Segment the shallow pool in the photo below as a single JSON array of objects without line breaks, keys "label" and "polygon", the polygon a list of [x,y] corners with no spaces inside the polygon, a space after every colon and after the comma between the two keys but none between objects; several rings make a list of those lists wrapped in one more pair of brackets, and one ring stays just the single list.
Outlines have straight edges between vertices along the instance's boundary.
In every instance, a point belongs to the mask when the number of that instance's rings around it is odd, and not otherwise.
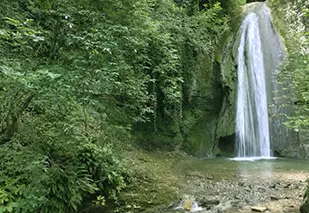
[{"label": "shallow pool", "polygon": [[212,159],[198,159],[184,160],[177,163],[173,168],[176,174],[182,174],[199,173],[204,175],[208,175],[214,178],[218,179],[222,179],[240,177],[248,178],[251,177],[256,177],[269,179],[279,174],[284,173],[291,176],[305,173],[309,172],[309,160],[305,159],[298,159],[276,158],[269,159],[251,160],[253,159],[241,161],[233,159],[223,158],[214,158]]}]

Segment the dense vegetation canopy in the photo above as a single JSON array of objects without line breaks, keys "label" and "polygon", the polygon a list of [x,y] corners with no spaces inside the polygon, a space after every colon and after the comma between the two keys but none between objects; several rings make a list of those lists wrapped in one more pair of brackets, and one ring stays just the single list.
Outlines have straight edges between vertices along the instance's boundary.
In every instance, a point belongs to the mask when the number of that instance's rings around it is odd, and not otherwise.
[{"label": "dense vegetation canopy", "polygon": [[[183,105],[190,105],[197,91],[196,83],[198,71],[204,73],[206,87],[212,84],[212,72],[218,47],[225,34],[230,30],[231,22],[228,16],[234,14],[240,1],[222,1],[223,9],[218,1],[170,0],[1,0],[0,5],[0,82],[0,159],[0,212],[43,212],[49,213],[76,212],[85,199],[94,199],[96,205],[104,205],[106,200],[117,200],[117,195],[130,181],[133,173],[122,159],[120,153],[136,139],[132,135],[149,135],[151,141],[152,132],[159,134],[166,129],[174,134],[175,140],[164,142],[164,146],[175,147],[183,141],[182,129],[184,125]],[[198,109],[194,109],[192,120],[202,116]],[[152,146],[162,147],[158,140]],[[193,125],[187,121],[186,126]]]}]

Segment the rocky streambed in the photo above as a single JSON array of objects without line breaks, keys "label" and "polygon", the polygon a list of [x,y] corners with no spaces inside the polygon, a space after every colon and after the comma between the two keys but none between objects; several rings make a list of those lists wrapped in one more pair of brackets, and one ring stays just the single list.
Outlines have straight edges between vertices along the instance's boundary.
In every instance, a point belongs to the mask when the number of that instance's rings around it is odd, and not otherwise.
[{"label": "rocky streambed", "polygon": [[[182,183],[179,190],[180,198],[187,206],[190,201],[198,203],[200,208],[190,208],[185,205],[185,209],[206,213],[218,213],[225,212],[229,213],[244,212],[271,212],[278,213],[287,212],[285,213],[299,212],[299,208],[303,200],[303,197],[307,184],[306,180],[309,176],[307,161],[287,159],[265,160],[250,162],[234,162],[227,159],[214,159],[210,160],[186,160],[178,162],[173,169]],[[184,212],[183,208],[174,209],[173,205],[169,206],[171,207],[159,212]]]},{"label": "rocky streambed", "polygon": [[[289,213],[300,212],[299,210],[307,184],[306,180],[309,176],[309,161],[305,160],[283,159],[238,162],[228,159],[199,159],[186,156],[178,156],[167,154],[163,157],[160,153],[160,158],[147,155],[139,156],[140,162],[136,165],[144,179],[139,178],[137,183],[126,191],[123,195],[122,199],[125,203],[126,208],[118,212],[165,213],[176,213],[193,211],[204,213],[247,213],[256,212]],[[198,208],[193,205],[198,204]]]},{"label": "rocky streambed", "polygon": [[[284,212],[289,213],[294,212],[298,212],[303,198],[304,190],[307,184],[304,180],[307,178],[308,174],[303,173],[295,174],[278,173],[270,179],[266,181],[263,177],[241,176],[235,175],[234,178],[228,179],[217,179],[212,177],[202,175],[198,173],[193,173],[184,177],[183,177],[186,183],[181,191],[182,191],[184,195],[192,195],[189,199],[193,199],[203,208],[200,212],[206,213],[211,212],[227,212],[231,213],[242,212],[275,212],[280,213]],[[165,212],[180,212],[182,211],[169,209]]]}]

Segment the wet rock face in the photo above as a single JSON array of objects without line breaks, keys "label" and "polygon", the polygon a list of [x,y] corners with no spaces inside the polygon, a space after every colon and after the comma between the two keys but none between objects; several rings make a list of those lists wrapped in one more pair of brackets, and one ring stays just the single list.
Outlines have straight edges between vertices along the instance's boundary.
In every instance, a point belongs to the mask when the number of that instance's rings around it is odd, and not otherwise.
[{"label": "wet rock face", "polygon": [[[282,64],[286,59],[286,49],[281,37],[273,25],[270,10],[262,0],[248,0],[247,3],[254,2],[256,3],[247,4],[244,8],[243,17],[247,14],[254,13],[259,17],[259,28],[261,36],[262,49],[266,80],[267,100],[269,119],[270,140],[271,150],[285,157],[306,157],[309,149],[303,146],[298,142],[307,137],[296,136],[298,135],[283,124],[287,119],[282,115],[291,113],[291,108],[283,97],[289,97],[290,92],[283,89],[289,87],[289,81],[283,84],[276,81],[280,69]],[[239,66],[237,61],[238,55],[238,50],[241,35],[240,30],[230,37],[222,53],[221,62],[220,78],[224,96],[215,137],[219,138],[219,142],[224,140],[235,133],[236,104],[237,90],[237,70]],[[218,147],[220,155],[229,156],[234,153],[230,151],[228,145]]]},{"label": "wet rock face", "polygon": [[231,155],[231,157],[233,157],[235,152],[235,141],[236,137],[234,133],[233,135],[228,136],[219,138],[219,141],[218,146],[220,150],[224,150],[227,154],[225,155]]},{"label": "wet rock face", "polygon": [[[224,141],[228,137],[232,136],[235,132],[236,104],[236,93],[237,91],[236,86],[237,66],[236,62],[238,41],[236,36],[232,36],[229,41],[222,53],[222,57],[220,73],[220,80],[222,85],[224,98],[223,99],[219,117],[216,131],[216,135],[219,140]],[[217,149],[219,149],[219,154],[225,156],[234,154],[234,152],[229,152],[223,145]]]}]

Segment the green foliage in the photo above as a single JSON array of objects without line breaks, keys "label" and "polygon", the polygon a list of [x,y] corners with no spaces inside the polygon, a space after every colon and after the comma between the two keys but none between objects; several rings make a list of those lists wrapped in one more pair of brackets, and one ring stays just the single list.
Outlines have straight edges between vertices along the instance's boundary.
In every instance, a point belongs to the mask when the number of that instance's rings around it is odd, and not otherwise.
[{"label": "green foliage", "polygon": [[229,31],[229,21],[219,3],[214,2],[202,9],[198,9],[198,2],[192,1],[174,3],[170,0],[90,0],[17,0],[11,1],[5,0],[0,2],[0,43],[1,47],[0,70],[0,157],[0,212],[41,212],[49,213],[76,212],[83,201],[89,197],[96,197],[95,205],[104,207],[105,201],[116,200],[118,193],[125,188],[130,179],[131,173],[115,150],[124,148],[132,139],[131,128],[137,125],[148,125],[150,130],[160,139],[153,145],[160,146],[157,142],[170,137],[167,143],[174,148],[183,138],[181,128],[190,129],[194,122],[186,122],[183,118],[183,105],[191,104],[198,91],[203,91],[196,84],[200,75],[207,81],[204,91],[211,87],[212,76],[215,52],[224,34]]},{"label": "green foliage", "polygon": [[[65,79],[60,75],[44,69],[39,69],[34,72],[25,73],[18,69],[17,64],[23,65],[17,61],[8,60],[4,62],[1,70],[3,82],[1,96],[3,102],[1,110],[2,116],[6,118],[1,123],[2,134],[1,141],[1,156],[2,160],[0,165],[1,195],[0,199],[3,204],[4,212],[8,211],[21,212],[75,212],[87,194],[101,193],[110,198],[114,198],[119,191],[126,186],[127,170],[114,152],[112,147],[106,145],[115,140],[109,135],[112,131],[106,134],[101,130],[105,124],[96,121],[93,115],[89,114],[82,106],[74,100],[70,93],[70,86],[65,84]],[[30,99],[29,94],[36,94]]]},{"label": "green foliage", "polygon": [[27,19],[23,22],[19,21],[21,20],[13,19],[8,17],[4,17],[3,19],[8,26],[9,28],[8,30],[4,29],[0,31],[0,38],[7,44],[15,50],[17,50],[24,53],[27,52],[33,54],[38,51],[38,47],[45,41],[44,32],[41,31],[32,27],[33,20],[31,19]]},{"label": "green foliage", "polygon": [[[149,69],[153,83],[151,87],[156,98],[155,106],[157,112],[153,118],[152,127],[147,127],[146,133],[140,141],[152,141],[162,147],[175,147],[179,145],[183,142],[184,138],[182,127],[185,120],[183,115],[184,105],[191,105],[195,107],[198,105],[205,110],[205,106],[199,103],[194,106],[194,99],[198,96],[205,96],[207,92],[203,85],[209,85],[212,80],[213,67],[215,59],[215,52],[223,36],[229,29],[227,16],[222,15],[222,9],[219,4],[214,4],[210,7],[200,11],[197,7],[189,10],[183,7],[175,8],[171,2],[167,1],[153,8],[156,8],[155,18],[160,21],[157,25],[160,33],[152,33],[150,47],[152,51],[150,55],[150,65]],[[208,76],[203,83],[199,78],[202,76]],[[140,130],[140,125],[136,128]]]},{"label": "green foliage", "polygon": [[309,5],[307,1],[283,1],[273,0],[269,2],[273,10],[274,14],[278,17],[276,21],[284,35],[289,54],[289,58],[287,64],[285,64],[283,71],[280,76],[282,82],[286,82],[290,83],[291,89],[293,92],[293,96],[288,98],[286,97],[279,97],[289,101],[284,104],[293,107],[293,114],[289,116],[288,120],[285,124],[289,127],[292,128],[296,131],[304,131],[308,130],[309,126],[308,114],[309,110],[309,78],[308,80],[309,72],[309,64],[308,66],[309,59],[308,55],[309,49],[309,39],[307,33],[309,29],[309,24],[307,16]]}]

